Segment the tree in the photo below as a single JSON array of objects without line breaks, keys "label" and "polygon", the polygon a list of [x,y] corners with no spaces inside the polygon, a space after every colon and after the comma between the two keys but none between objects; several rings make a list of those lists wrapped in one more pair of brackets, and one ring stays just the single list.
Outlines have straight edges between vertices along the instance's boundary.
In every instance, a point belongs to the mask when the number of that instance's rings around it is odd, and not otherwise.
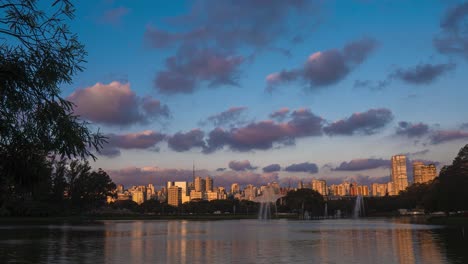
[{"label": "tree", "polygon": [[442,167],[438,179],[437,198],[439,207],[446,212],[468,209],[468,193],[465,189],[468,184],[468,144],[461,149],[451,165]]},{"label": "tree", "polygon": [[57,155],[82,158],[93,157],[92,149],[101,147],[106,139],[98,132],[94,133],[88,128],[89,124],[73,114],[73,104],[63,98],[60,93],[60,86],[71,82],[74,75],[83,69],[84,58],[86,53],[82,44],[77,40],[77,36],[69,31],[66,22],[73,18],[74,9],[69,0],[57,0],[39,4],[37,0],[0,0],[0,186],[21,186],[26,182],[30,182],[33,175],[21,172],[25,164],[33,164],[47,155]]},{"label": "tree", "polygon": [[299,212],[303,213],[303,211],[307,211],[313,215],[320,216],[318,215],[323,215],[324,209],[324,201],[323,196],[319,193],[311,189],[303,189],[299,189],[295,191],[289,191],[285,197],[286,206],[292,211]]},{"label": "tree", "polygon": [[99,208],[99,207],[104,205],[108,196],[113,196],[113,192],[117,186],[112,181],[107,173],[101,169],[97,171],[91,171],[88,161],[82,162],[75,160],[70,163],[70,171],[68,175],[68,195],[71,200],[73,206],[80,211]]}]

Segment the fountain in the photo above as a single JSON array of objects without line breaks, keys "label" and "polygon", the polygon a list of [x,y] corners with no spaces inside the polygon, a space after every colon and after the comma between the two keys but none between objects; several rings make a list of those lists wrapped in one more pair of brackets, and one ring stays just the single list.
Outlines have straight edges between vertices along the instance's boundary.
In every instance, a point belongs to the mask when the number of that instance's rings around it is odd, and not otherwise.
[{"label": "fountain", "polygon": [[325,203],[324,212],[324,217],[325,219],[328,218],[328,212],[327,203]]},{"label": "fountain", "polygon": [[266,188],[265,188],[261,196],[256,197],[255,201],[260,203],[260,207],[258,217],[259,220],[265,220],[270,219],[272,215],[271,208],[273,205],[275,208],[275,214],[277,209],[276,207],[276,203],[277,199],[281,197],[281,195],[275,194],[274,188],[268,187]]},{"label": "fountain", "polygon": [[360,195],[359,195],[356,197],[355,204],[353,212],[353,218],[358,218],[365,215],[364,202],[363,197]]}]

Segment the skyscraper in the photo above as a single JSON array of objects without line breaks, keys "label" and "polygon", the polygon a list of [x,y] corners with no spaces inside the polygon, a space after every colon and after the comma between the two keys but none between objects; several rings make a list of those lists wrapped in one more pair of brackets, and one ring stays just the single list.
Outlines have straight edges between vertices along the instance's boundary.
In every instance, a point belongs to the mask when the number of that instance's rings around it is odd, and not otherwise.
[{"label": "skyscraper", "polygon": [[413,167],[414,183],[418,183],[420,184],[428,182],[433,180],[437,175],[437,170],[435,165],[433,164],[426,165],[422,162],[418,161],[414,161],[416,162],[413,162]]},{"label": "skyscraper", "polygon": [[408,186],[407,170],[406,161],[406,156],[404,155],[396,155],[391,157],[391,166],[392,168],[391,173],[391,177],[393,184],[393,195],[398,195],[400,191],[401,191],[405,190]]},{"label": "skyscraper", "polygon": [[319,180],[313,179],[312,182],[312,189],[318,192],[323,196],[326,196],[327,194],[327,188],[326,181],[324,180]]},{"label": "skyscraper", "polygon": [[195,177],[195,183],[194,181],[195,187],[195,191],[198,192],[203,192],[205,191],[206,183],[205,185],[205,180],[202,178],[198,176],[199,177]]},{"label": "skyscraper", "polygon": [[177,186],[171,186],[168,190],[168,204],[173,206],[178,207],[182,202],[182,188],[181,188]]},{"label": "skyscraper", "polygon": [[208,192],[213,191],[213,178],[209,177],[206,177],[205,180],[205,191]]},{"label": "skyscraper", "polygon": [[232,195],[239,193],[240,191],[240,187],[238,183],[233,183],[231,186],[231,194],[234,194]]}]

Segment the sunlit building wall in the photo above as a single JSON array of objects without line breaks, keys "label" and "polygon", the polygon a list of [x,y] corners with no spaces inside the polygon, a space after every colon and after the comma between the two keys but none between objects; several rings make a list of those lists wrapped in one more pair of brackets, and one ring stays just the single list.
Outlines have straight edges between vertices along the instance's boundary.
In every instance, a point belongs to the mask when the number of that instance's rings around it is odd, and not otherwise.
[{"label": "sunlit building wall", "polygon": [[168,190],[168,204],[176,207],[180,206],[182,202],[182,188],[181,188],[177,186],[171,186]]},{"label": "sunlit building wall", "polygon": [[394,185],[393,186],[393,190],[392,194],[394,195],[398,195],[400,191],[401,191],[405,190],[408,186],[407,170],[406,161],[406,156],[404,155],[396,155],[391,157],[391,168],[392,166],[391,174],[391,178]]},{"label": "sunlit building wall", "polygon": [[387,184],[372,183],[372,196],[377,197],[381,197],[386,196],[387,192]]},{"label": "sunlit building wall", "polygon": [[437,177],[437,170],[435,165],[433,164],[426,165],[422,162],[418,161],[414,161],[412,165],[413,165],[413,169],[414,183],[423,184],[421,183],[426,183],[433,180]]},{"label": "sunlit building wall", "polygon": [[210,192],[208,191],[213,191],[213,178],[209,177],[206,177],[205,180],[205,191]]},{"label": "sunlit building wall", "polygon": [[326,196],[327,194],[327,187],[326,182],[325,180],[321,180],[313,179],[311,185],[312,185],[312,189],[320,193],[321,195]]}]

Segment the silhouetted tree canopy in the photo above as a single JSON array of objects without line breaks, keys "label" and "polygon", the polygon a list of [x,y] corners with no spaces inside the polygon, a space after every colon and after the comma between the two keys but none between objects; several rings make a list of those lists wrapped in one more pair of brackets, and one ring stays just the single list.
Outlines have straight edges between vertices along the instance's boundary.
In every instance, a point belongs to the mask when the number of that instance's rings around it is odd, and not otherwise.
[{"label": "silhouetted tree canopy", "polygon": [[100,148],[105,139],[99,132],[93,133],[86,123],[73,114],[73,104],[65,100],[60,93],[60,86],[71,82],[73,75],[82,70],[86,53],[82,44],[77,40],[77,36],[70,32],[66,23],[73,18],[73,5],[67,0],[44,1],[40,3],[35,0],[0,0],[0,182],[1,186],[20,186],[33,181],[34,175],[32,169],[28,171],[25,167],[32,166],[48,155],[56,155],[81,158],[94,157],[91,152],[93,148]]}]

